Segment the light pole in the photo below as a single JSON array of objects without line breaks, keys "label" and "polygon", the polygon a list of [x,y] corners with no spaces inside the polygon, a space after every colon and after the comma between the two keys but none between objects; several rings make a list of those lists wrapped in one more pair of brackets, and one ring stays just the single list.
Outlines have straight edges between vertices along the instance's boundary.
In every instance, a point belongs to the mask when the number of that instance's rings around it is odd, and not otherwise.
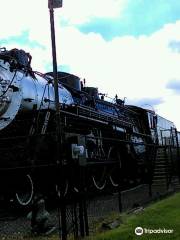
[{"label": "light pole", "polygon": [[[62,156],[60,156],[62,153],[62,132],[60,124],[60,113],[59,96],[58,79],[56,51],[55,31],[54,22],[54,8],[58,8],[62,7],[62,0],[48,0],[48,5],[50,16],[51,37],[52,49],[53,68],[54,86],[55,101],[56,115],[56,124],[57,144],[57,171],[61,170],[61,176],[62,174],[62,167],[63,165],[62,160]],[[59,229],[61,225],[62,233],[61,234],[62,240],[67,240],[66,218],[66,207],[64,202],[62,199],[61,203],[59,215]],[[60,223],[60,214],[61,216],[61,224]],[[59,182],[57,182],[58,186]],[[58,190],[59,192],[59,187]]]},{"label": "light pole", "polygon": [[[58,85],[57,68],[56,48],[55,34],[54,19],[54,8],[58,8],[62,7],[62,0],[48,0],[48,6],[50,15],[50,19],[51,35],[52,50],[53,68],[54,86],[55,100],[55,104],[57,116],[59,113],[59,96]],[[59,125],[58,122],[57,125]]]}]

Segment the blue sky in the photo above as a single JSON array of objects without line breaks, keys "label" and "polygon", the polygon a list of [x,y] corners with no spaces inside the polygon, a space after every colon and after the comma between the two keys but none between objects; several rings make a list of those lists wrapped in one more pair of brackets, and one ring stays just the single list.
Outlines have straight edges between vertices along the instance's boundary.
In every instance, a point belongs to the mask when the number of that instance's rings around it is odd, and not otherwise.
[{"label": "blue sky", "polygon": [[[108,94],[108,96],[113,98],[116,94],[121,98],[126,97],[127,104],[136,104],[140,106],[149,106],[154,109],[161,115],[175,122],[179,130],[180,128],[180,121],[177,117],[176,103],[180,101],[180,0],[90,0],[64,0],[63,8],[55,10],[56,39],[58,67],[61,71],[67,71],[86,79],[87,85],[98,87],[100,92]],[[38,71],[47,72],[52,70],[52,61],[49,16],[49,12],[47,6],[48,0],[7,0],[1,2],[1,9],[6,9],[6,11],[1,11],[0,20],[0,26],[1,30],[0,39],[0,46],[10,49],[15,47],[24,49],[32,55],[32,65],[33,69]]]},{"label": "blue sky", "polygon": [[179,18],[180,8],[180,1],[172,0],[128,0],[123,13],[118,16],[109,18],[100,18],[97,16],[92,18],[88,23],[81,24],[77,27],[84,33],[88,33],[91,32],[100,33],[104,39],[108,40],[112,40],[114,37],[128,35],[136,36],[137,37],[141,35],[149,35],[161,28],[168,23],[172,23],[176,22]]},{"label": "blue sky", "polygon": [[14,44],[18,43],[18,44],[23,46],[24,45],[26,46],[27,45],[31,48],[40,48],[45,49],[45,46],[44,46],[39,42],[35,40],[31,40],[29,37],[29,30],[25,30],[23,31],[19,34],[3,38],[0,39],[0,44],[6,46],[4,45],[10,44]]}]

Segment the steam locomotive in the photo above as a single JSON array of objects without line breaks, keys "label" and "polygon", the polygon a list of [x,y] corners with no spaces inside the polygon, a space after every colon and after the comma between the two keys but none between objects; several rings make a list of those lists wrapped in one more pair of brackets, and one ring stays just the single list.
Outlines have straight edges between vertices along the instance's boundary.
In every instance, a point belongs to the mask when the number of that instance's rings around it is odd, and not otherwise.
[{"label": "steam locomotive", "polygon": [[64,196],[70,191],[79,192],[82,185],[80,177],[82,169],[85,169],[86,187],[101,190],[107,187],[115,187],[152,181],[154,161],[156,153],[156,146],[160,144],[160,130],[164,124],[168,128],[175,128],[173,123],[160,117],[153,111],[134,106],[127,105],[116,96],[113,102],[106,101],[104,95],[99,93],[97,88],[87,86],[75,75],[63,72],[58,72],[59,111],[56,112],[54,96],[54,82],[53,73],[41,73],[33,71],[31,67],[31,55],[23,50],[16,49],[8,50],[1,48],[0,53],[0,173],[0,196],[13,196],[19,204],[26,206],[31,202],[35,191],[57,191]]}]

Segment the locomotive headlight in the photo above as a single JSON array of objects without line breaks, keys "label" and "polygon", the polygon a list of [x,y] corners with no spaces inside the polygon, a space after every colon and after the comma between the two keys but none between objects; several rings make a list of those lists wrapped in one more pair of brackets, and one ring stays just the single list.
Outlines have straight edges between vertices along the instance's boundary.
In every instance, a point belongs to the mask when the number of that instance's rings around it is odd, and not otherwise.
[{"label": "locomotive headlight", "polygon": [[16,116],[20,108],[22,99],[21,88],[20,90],[21,84],[21,80],[23,75],[21,72],[13,71],[13,72],[9,70],[7,65],[2,65],[2,61],[1,63],[0,72],[0,130],[3,129],[11,123]]},{"label": "locomotive headlight", "polygon": [[0,97],[3,96],[3,95],[7,88],[7,84],[5,80],[4,79],[0,77]]},{"label": "locomotive headlight", "polygon": [[0,77],[0,116],[5,112],[10,102],[10,98],[11,97],[7,96],[8,88],[8,81],[3,79],[4,78]]}]

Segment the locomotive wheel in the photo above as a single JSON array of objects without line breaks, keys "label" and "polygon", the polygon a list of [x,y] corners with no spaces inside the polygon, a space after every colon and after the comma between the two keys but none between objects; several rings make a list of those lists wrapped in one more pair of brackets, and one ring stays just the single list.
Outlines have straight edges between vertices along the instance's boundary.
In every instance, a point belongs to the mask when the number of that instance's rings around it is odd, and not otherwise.
[{"label": "locomotive wheel", "polygon": [[101,170],[97,169],[96,173],[92,175],[92,179],[93,185],[94,185],[96,189],[101,190],[103,190],[105,188],[106,184],[106,183],[107,167],[103,167],[103,170]]},{"label": "locomotive wheel", "polygon": [[111,171],[110,169],[109,177],[110,183],[111,183],[113,187],[118,187],[121,179],[122,177],[122,165],[120,153],[118,149],[112,146],[113,147],[110,147],[108,154],[108,161],[116,162],[116,165],[112,167]]},{"label": "locomotive wheel", "polygon": [[114,181],[111,175],[109,177],[110,183],[111,183],[113,187],[118,187],[120,185],[118,183],[114,182]]},{"label": "locomotive wheel", "polygon": [[34,193],[34,187],[32,179],[30,175],[29,174],[24,176],[20,179],[20,180],[18,184],[19,185],[17,190],[15,194],[15,197],[18,204],[22,206],[26,206],[29,205],[32,200]]}]

